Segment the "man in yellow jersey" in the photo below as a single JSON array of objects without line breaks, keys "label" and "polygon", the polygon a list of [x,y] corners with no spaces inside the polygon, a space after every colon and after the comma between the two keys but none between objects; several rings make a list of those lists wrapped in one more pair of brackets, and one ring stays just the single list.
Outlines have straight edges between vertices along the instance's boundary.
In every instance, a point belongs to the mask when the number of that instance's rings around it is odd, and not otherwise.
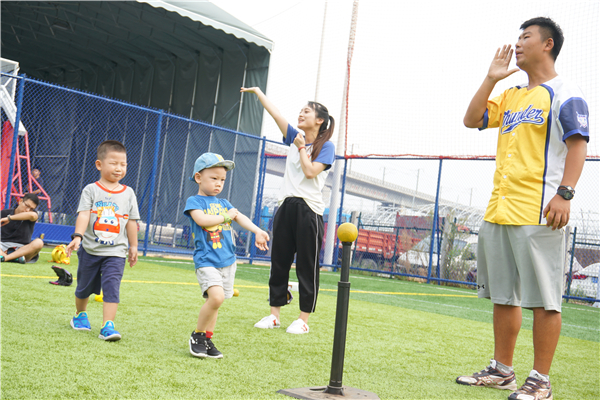
[{"label": "man in yellow jersey", "polygon": [[[555,62],[563,43],[563,35],[559,26],[549,18],[539,17],[524,22],[514,51],[518,68],[508,69],[513,53],[510,44],[498,49],[484,81],[470,103],[464,118],[465,126],[478,129],[499,128],[493,192],[479,233],[478,248],[478,297],[491,299],[494,306],[494,354],[489,367],[472,375],[457,377],[458,384],[513,390],[509,400],[552,399],[549,371],[560,334],[564,252],[564,227],[569,221],[570,203],[585,160],[589,135],[589,114],[587,104],[579,88],[561,78],[555,71]],[[519,389],[512,366],[514,350],[522,319],[521,307],[533,310],[533,329],[534,361],[533,370]],[[521,69],[528,74],[528,83],[508,89],[496,98],[488,99],[496,83]]]}]

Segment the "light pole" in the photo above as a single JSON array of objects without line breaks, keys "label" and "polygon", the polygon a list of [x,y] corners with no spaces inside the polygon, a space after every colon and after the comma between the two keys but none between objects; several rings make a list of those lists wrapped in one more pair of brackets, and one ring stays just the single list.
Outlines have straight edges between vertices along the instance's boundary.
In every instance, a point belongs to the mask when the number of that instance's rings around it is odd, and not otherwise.
[{"label": "light pole", "polygon": [[411,208],[414,209],[414,205],[415,197],[418,191],[419,180],[420,172],[421,169],[417,169],[417,173],[416,188],[413,196]]}]

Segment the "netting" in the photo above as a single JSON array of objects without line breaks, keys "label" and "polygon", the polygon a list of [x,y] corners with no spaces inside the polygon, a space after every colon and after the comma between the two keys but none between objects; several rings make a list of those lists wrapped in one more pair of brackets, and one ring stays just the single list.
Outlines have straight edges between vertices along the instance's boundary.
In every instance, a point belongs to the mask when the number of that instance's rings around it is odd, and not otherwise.
[{"label": "netting", "polygon": [[[337,192],[338,204],[331,205],[329,199],[335,197],[334,172],[330,173],[322,196],[327,206],[341,208],[338,223],[351,221],[359,226],[359,238],[353,250],[353,268],[426,280],[434,279],[472,285],[476,274],[474,249],[479,226],[492,189],[493,160],[442,160],[434,158],[484,158],[495,154],[496,132],[480,132],[462,127],[462,117],[471,98],[486,73],[489,62],[498,45],[517,40],[519,23],[533,16],[548,15],[556,19],[565,31],[566,42],[557,64],[557,71],[581,85],[590,103],[592,132],[598,105],[597,63],[598,7],[597,3],[503,3],[503,9],[494,10],[494,20],[503,21],[492,33],[487,30],[490,21],[481,3],[459,3],[459,11],[439,3],[400,4],[373,0],[360,3],[350,79],[348,110],[342,97],[348,54],[348,29],[352,8],[349,2],[330,2],[327,18],[346,21],[342,29],[330,22],[325,30],[323,69],[317,100],[327,105],[340,127],[348,115],[347,139],[338,154],[356,155],[358,159],[336,160],[337,167],[347,170]],[[73,229],[76,204],[82,185],[98,178],[89,161],[98,143],[108,137],[124,141],[129,150],[130,168],[125,182],[136,190],[142,215],[139,238],[150,251],[191,253],[190,226],[181,214],[182,205],[194,189],[187,180],[195,157],[209,149],[235,160],[237,165],[222,195],[270,233],[285,165],[286,147],[164,112],[132,105],[27,79],[22,106],[22,124],[28,132],[31,165],[22,168],[25,183],[32,167],[40,167],[45,188],[53,204],[42,202],[40,226],[61,230],[67,240]],[[600,163],[586,162],[572,206],[570,247],[574,266],[589,267],[600,261],[598,180]],[[313,98],[314,57],[298,57],[298,47],[280,43],[272,57],[271,75],[288,74],[289,87],[270,85],[268,95],[292,124],[303,101]],[[322,21],[316,17],[316,24],[303,27],[302,51],[319,53],[318,39]],[[269,259],[270,253],[257,251],[243,229],[236,238],[237,255]],[[574,275],[575,269],[564,278],[576,283],[569,294],[586,298],[599,284]],[[322,265],[338,264],[335,235],[325,235],[321,257]],[[279,142],[282,134],[269,116],[264,119],[262,135]],[[302,76],[278,62],[313,62]],[[599,150],[593,135],[588,154],[597,161]],[[3,143],[3,175],[11,157]],[[1,125],[11,125],[3,104]],[[323,218],[328,225],[335,220],[327,209]],[[564,269],[568,272],[572,259],[566,259]],[[524,77],[511,77],[518,84]],[[294,12],[312,13],[300,8]],[[2,138],[14,136],[5,131]],[[508,79],[502,89],[511,85]]]},{"label": "netting", "polygon": [[[34,235],[45,234],[46,243],[68,243],[74,228],[78,199],[83,187],[99,177],[93,167],[96,145],[107,138],[121,140],[128,148],[128,174],[122,182],[136,190],[141,214],[139,230],[140,249],[153,252],[191,254],[193,246],[189,224],[181,212],[186,200],[197,189],[188,181],[195,158],[206,150],[215,151],[236,162],[236,168],[228,176],[226,187],[222,194],[263,229],[271,233],[288,150],[286,146],[156,110],[137,106],[25,78],[19,78],[19,87],[23,87],[23,101],[12,104],[21,108],[21,124],[27,134],[17,137],[16,153],[12,154],[11,122],[6,113],[9,104],[2,103],[2,171],[0,183],[13,182],[7,207],[14,206],[22,193],[39,188],[45,192],[38,210],[40,215]],[[408,276],[412,279],[472,285],[475,278],[477,233],[489,195],[494,162],[490,160],[453,160],[409,159],[399,157],[392,160],[366,158],[335,161],[346,171],[338,192],[340,200],[336,217],[326,208],[323,218],[327,227],[350,221],[359,226],[359,237],[353,249],[352,267],[380,274]],[[565,259],[565,286],[572,297],[587,297],[598,286],[592,277],[588,279],[578,270],[595,265],[600,261],[598,198],[598,178],[600,162],[587,162],[584,167],[577,194],[571,205],[571,242],[567,244],[573,257]],[[239,258],[270,259],[270,252],[256,250],[247,231],[236,228],[236,252]],[[339,244],[333,235],[325,234],[320,257],[321,265],[339,265]],[[322,196],[326,204],[332,196],[334,174],[330,173]],[[34,167],[42,171],[35,181],[31,181]],[[7,177],[12,159],[14,167],[12,178]]]},{"label": "netting", "polygon": [[[193,247],[189,222],[183,213],[187,198],[197,193],[199,187],[189,180],[197,157],[207,151],[215,152],[236,163],[236,168],[228,174],[224,189],[220,196],[227,198],[242,214],[253,216],[256,194],[256,178],[262,145],[260,138],[153,109],[134,105],[79,91],[22,77],[18,78],[3,74],[2,78],[21,88],[22,98],[1,97],[2,156],[1,193],[3,208],[13,208],[24,193],[40,190],[38,211],[40,215],[34,235],[44,233],[46,243],[68,243],[76,218],[80,195],[84,187],[100,178],[95,163],[97,146],[106,139],[118,140],[126,146],[128,163],[127,174],[121,183],[132,188],[137,196],[141,218],[138,223],[140,240],[145,242],[144,251],[191,252]],[[249,245],[248,233],[234,224],[238,255],[244,257],[252,250]],[[9,118],[11,108],[20,107],[20,135],[13,135],[14,118]],[[33,170],[37,170],[41,173],[36,178]]]},{"label": "netting", "polygon": [[[481,132],[463,127],[462,120],[470,100],[483,80],[496,49],[504,44],[516,44],[521,23],[536,16],[547,16],[555,20],[564,32],[565,42],[556,64],[556,70],[562,76],[576,83],[584,91],[590,110],[590,124],[594,132],[600,110],[598,78],[600,74],[598,66],[600,52],[598,44],[600,2],[503,2],[501,6],[494,7],[478,1],[463,2],[393,2],[381,0],[361,2],[351,72],[345,154],[360,156],[407,156],[468,158],[494,156],[496,144],[496,129]],[[513,86],[527,82],[527,74],[519,71],[496,85],[492,97]],[[592,139],[588,147],[589,157],[600,157],[598,142]],[[513,56],[510,69],[515,67],[515,60]]]}]

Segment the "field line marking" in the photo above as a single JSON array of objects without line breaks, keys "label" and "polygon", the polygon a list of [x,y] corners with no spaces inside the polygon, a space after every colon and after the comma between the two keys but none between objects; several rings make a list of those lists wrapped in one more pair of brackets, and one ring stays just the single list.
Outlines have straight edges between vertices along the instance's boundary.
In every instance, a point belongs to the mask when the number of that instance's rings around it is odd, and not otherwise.
[{"label": "field line marking", "polygon": [[[351,293],[379,294],[390,295],[408,295],[423,296],[446,297],[453,297],[474,298],[478,297],[475,295],[468,295],[448,294],[426,293],[422,293],[400,292],[386,292],[370,291],[354,290],[350,290]],[[330,289],[320,289],[323,290],[330,290],[335,291]]]},{"label": "field line marking", "polygon": [[[382,292],[372,291],[350,290],[351,293],[373,294],[394,295],[405,295],[447,297],[463,297],[476,298],[476,296],[470,295],[457,295],[445,294],[423,293],[397,292]],[[184,285],[198,285],[198,282],[184,282],[162,281],[156,281],[134,280],[123,279],[122,282],[129,283],[165,284]],[[52,279],[52,276],[34,276],[24,275],[0,274],[0,276],[7,277],[31,278],[46,279]],[[249,285],[234,285],[234,287],[249,288],[268,289],[268,286],[260,285],[261,286]],[[333,289],[321,288],[320,291],[336,292],[338,289]]]},{"label": "field line marking", "polygon": [[[5,277],[11,277],[30,278],[50,279],[58,278],[58,276],[36,276],[22,275],[4,274],[0,274],[0,276]],[[77,278],[73,277],[74,280]]]},{"label": "field line marking", "polygon": [[[198,285],[198,282],[185,282],[163,281],[154,281],[134,280],[130,280],[124,279],[120,282],[131,283],[138,283],[161,284],[188,285]],[[0,276],[5,277],[29,278],[42,279],[54,279],[58,276],[33,276],[27,275],[5,274],[0,274]],[[268,286],[261,286],[239,285],[234,285],[235,287],[248,288],[255,288],[268,289]],[[72,278],[75,280],[77,279],[74,277]]]},{"label": "field line marking", "polygon": [[[385,295],[423,296],[440,297],[453,297],[474,298],[478,297],[474,295],[458,295],[446,294],[424,293],[398,292],[382,292],[372,291],[350,290],[350,293]],[[126,280],[122,280],[122,282],[131,283],[165,284],[182,285],[197,285],[197,282],[183,282],[161,281]],[[0,274],[0,276],[5,277],[33,278],[40,279],[55,279],[57,276],[36,276],[24,275]],[[261,286],[249,285],[234,285],[234,287],[245,288],[268,289],[268,286],[260,285]],[[336,289],[319,288],[320,291],[335,292],[338,290]],[[450,306],[460,308],[468,309],[470,308],[459,307],[445,304],[435,303],[430,303],[442,306]],[[569,326],[576,327],[575,325],[563,324]],[[568,307],[573,310],[577,310],[578,309]],[[585,329],[589,329],[591,328],[581,327]],[[75,281],[76,277],[72,277]],[[525,316],[524,319],[528,319]],[[594,330],[596,329],[592,328],[590,329]]]},{"label": "field line marking", "polygon": [[[350,290],[351,293],[377,294],[380,295],[395,295],[418,296],[447,297],[465,297],[476,298],[476,296],[470,295],[455,295],[445,294],[423,293],[397,292],[382,292],[370,291]],[[126,280],[122,280],[122,282],[133,283],[167,284],[182,285],[198,285],[198,282],[180,282],[158,281]],[[55,276],[36,276],[9,274],[0,274],[0,277],[35,278],[33,279],[52,279],[57,277]],[[412,299],[414,301],[419,301],[436,305],[463,309],[473,311],[479,311],[491,314],[490,311],[472,309],[460,306],[445,304]],[[234,285],[234,287],[245,288],[268,289],[268,286],[242,285]],[[586,329],[594,331],[598,331],[598,329],[591,327],[579,326],[563,323],[564,326]],[[334,292],[338,289],[331,289],[321,288],[320,291]],[[524,317],[522,319],[531,320],[533,318]]]},{"label": "field line marking", "polygon": [[[432,294],[414,293],[392,292],[372,292],[352,291],[351,289],[351,293],[389,294],[394,295],[412,295],[423,296],[454,297],[476,298],[476,295],[454,295]],[[185,261],[162,259],[158,260],[152,259],[144,259],[143,262],[148,262],[172,264],[185,264],[192,265],[194,264],[193,260]],[[258,270],[263,270],[266,268],[257,267],[253,267],[248,264],[240,264],[238,268]],[[352,276],[352,279],[378,280],[382,278],[364,276]],[[462,292],[462,290],[442,287],[435,287],[435,289],[440,290],[456,292]],[[568,308],[577,311],[597,312],[594,310],[571,307],[566,307],[563,304],[563,308]],[[243,286],[233,285],[237,287],[260,288],[267,288],[269,287],[247,286]],[[325,271],[320,272],[329,275],[338,275],[337,273]],[[321,291],[336,291],[331,289],[320,288]],[[409,282],[398,281],[397,284],[409,284]],[[45,253],[50,254],[50,252],[41,251],[40,253]],[[164,282],[169,283],[178,284],[172,282]]]},{"label": "field line marking", "polygon": [[[179,264],[188,264],[192,265],[194,264],[193,260],[183,261],[164,259],[153,259],[143,259],[144,262],[168,263]],[[562,305],[563,308],[567,308],[574,311],[598,312],[595,310],[576,307],[569,307],[567,304]],[[360,276],[354,275],[352,279],[379,280],[382,279],[378,277]],[[254,267],[249,264],[242,264],[237,267],[239,268],[259,270],[266,269],[259,267]],[[439,290],[462,292],[461,290],[457,289],[437,287],[435,288]],[[384,294],[396,294],[396,292],[365,292],[363,293]],[[339,275],[335,272],[321,271],[321,273],[332,275]],[[51,251],[42,250],[40,253],[51,254]],[[409,282],[399,281],[396,284],[410,284]],[[322,291],[332,291],[334,290],[321,288]],[[241,287],[245,287],[254,288],[254,286],[238,286]],[[472,296],[458,296],[461,297],[477,297],[474,295]],[[53,277],[38,277],[41,278],[55,278]],[[430,294],[433,296],[442,296],[440,295]],[[424,294],[413,294],[416,295],[426,295]],[[268,287],[259,287],[263,289]],[[6,275],[9,276],[17,276],[15,275]],[[23,277],[30,277],[28,276],[20,276]],[[0,276],[4,276],[1,273]]]}]

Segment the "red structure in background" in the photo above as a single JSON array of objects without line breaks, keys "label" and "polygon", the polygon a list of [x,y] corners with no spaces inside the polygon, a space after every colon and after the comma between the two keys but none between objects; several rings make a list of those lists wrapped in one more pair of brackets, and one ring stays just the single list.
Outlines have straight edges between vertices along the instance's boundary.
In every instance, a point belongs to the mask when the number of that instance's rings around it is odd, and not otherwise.
[{"label": "red structure in background", "polygon": [[[42,191],[38,196],[41,201],[47,201],[49,220],[52,224],[51,203],[51,198],[42,186],[32,175],[28,138],[28,134],[26,132],[22,137],[25,150],[24,154],[21,154],[20,140],[17,140],[16,147],[16,157],[11,185],[10,197],[18,200],[22,198],[24,194],[33,191],[33,182]],[[8,187],[8,179],[11,155],[14,133],[13,127],[9,121],[5,121],[2,128],[2,132],[0,162],[1,166],[0,181],[1,192],[0,201],[0,208],[10,207],[10,204],[4,204]],[[24,176],[22,168],[22,161],[25,161],[26,167],[26,175]],[[23,190],[24,186],[23,178],[25,177],[26,181],[26,191]]]},{"label": "red structure in background", "polygon": [[[396,224],[392,232],[382,232],[375,230],[362,228],[358,229],[358,236],[353,248],[354,253],[352,258],[360,262],[367,260],[371,260],[379,267],[387,266],[389,269],[397,262],[399,255],[406,252],[412,248],[423,239],[423,233],[431,229],[431,220],[420,216],[407,216],[396,214]],[[327,231],[327,223],[325,223],[325,231]],[[325,238],[322,247],[325,248]],[[342,247],[340,242],[339,246],[340,252]]]},{"label": "red structure in background", "polygon": [[[397,213],[395,225],[392,232],[382,232],[377,230],[360,228],[358,231],[358,236],[353,248],[354,250],[354,259],[361,263],[364,260],[371,260],[380,268],[386,266],[389,268],[396,264],[400,254],[405,253],[410,250],[418,243],[423,240],[425,234],[429,235],[432,223],[431,218],[420,216],[408,216]],[[461,225],[457,225],[457,229],[461,232],[468,233],[470,231],[468,227]],[[444,226],[444,218],[439,217],[438,226]]]},{"label": "red structure in background", "polygon": [[374,231],[372,230],[360,229],[355,246],[355,255],[359,260],[368,255],[369,258],[379,261],[395,262],[400,253],[404,253],[412,248],[417,243],[422,239],[406,235],[402,230],[398,234]]}]

